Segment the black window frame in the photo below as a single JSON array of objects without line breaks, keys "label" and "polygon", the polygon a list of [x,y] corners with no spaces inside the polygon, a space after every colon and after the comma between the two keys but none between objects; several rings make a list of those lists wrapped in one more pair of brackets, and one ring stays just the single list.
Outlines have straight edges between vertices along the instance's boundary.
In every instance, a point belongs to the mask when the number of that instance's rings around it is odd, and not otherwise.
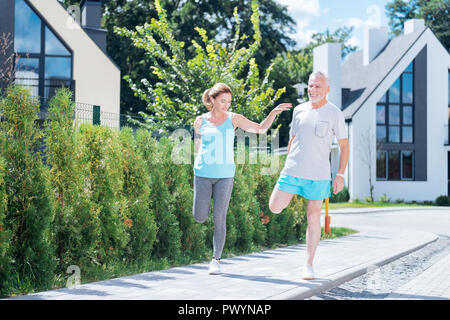
[{"label": "black window frame", "polygon": [[[383,178],[378,176],[378,172],[376,170],[376,180],[379,181],[414,181],[415,179],[415,151],[413,150],[378,150],[377,153],[384,153],[385,169],[385,177]],[[394,151],[399,152],[400,158],[400,174],[399,172],[400,179],[389,179],[389,151]],[[411,162],[412,170],[412,178],[403,178],[403,153],[406,152],[411,152],[412,154],[412,164]],[[376,156],[376,163],[378,163],[378,159]]]},{"label": "black window frame", "polygon": [[[34,12],[41,21],[40,28],[41,28],[40,32],[41,38],[40,53],[15,52],[16,58],[32,58],[40,60],[39,61],[38,95],[42,106],[47,106],[49,97],[45,98],[45,87],[53,87],[50,85],[46,85],[46,80],[54,80],[69,83],[69,88],[75,93],[75,86],[73,78],[73,65],[74,61],[73,56],[74,56],[73,51],[63,39],[61,39],[57,32],[52,27],[45,18],[36,11],[32,4],[27,0],[23,0],[26,5]],[[66,58],[70,58],[70,78],[51,78],[49,79],[45,78],[45,72],[46,68],[45,61],[47,57],[51,58],[55,57]],[[69,55],[55,54],[46,54],[45,50],[46,48],[46,28],[53,33],[56,38],[65,48],[69,53]],[[14,19],[17,17],[14,13]],[[16,1],[14,0],[14,6]]]},{"label": "black window frame", "polygon": [[[405,69],[399,77],[395,81],[400,78],[399,98],[399,102],[390,102],[389,95],[390,87],[383,96],[385,98],[383,102],[378,101],[375,106],[384,106],[384,124],[379,124],[376,118],[376,127],[384,127],[386,134],[385,141],[381,141],[378,143],[399,144],[407,144],[411,145],[414,144],[415,138],[415,119],[414,114],[415,106],[414,102],[415,96],[414,88],[415,72],[414,60],[411,62],[412,66],[412,71],[410,72]],[[412,74],[412,91],[413,96],[412,99],[412,103],[407,103],[403,102],[403,74]],[[389,117],[389,111],[391,105],[399,106],[399,124],[390,124]],[[412,124],[403,124],[403,113],[404,107],[412,107]],[[389,127],[399,127],[399,142],[395,142],[389,141],[390,133]],[[403,127],[412,127],[412,142],[403,142]],[[378,137],[376,137],[377,143],[378,141]]]},{"label": "black window frame", "polygon": [[[379,127],[385,129],[385,137],[383,140],[379,140],[378,135],[376,135],[377,147],[377,153],[381,152],[385,153],[385,177],[378,177],[378,173],[376,170],[376,181],[415,181],[415,158],[416,154],[414,144],[415,146],[415,111],[416,107],[415,102],[416,96],[415,88],[416,72],[415,59],[413,59],[407,67],[395,81],[400,79],[399,94],[399,102],[391,102],[389,95],[391,88],[386,91],[381,99],[376,104],[376,119],[375,119],[377,131]],[[401,177],[398,179],[389,179],[390,174],[389,161],[389,152],[399,152],[400,160],[400,172],[394,175]],[[403,79],[405,74],[412,74],[412,102],[404,102],[403,93],[404,81]],[[412,178],[403,178],[403,152],[412,152]],[[391,106],[399,106],[399,124],[390,124],[389,111]],[[389,141],[390,126],[399,128],[399,142],[393,142]],[[408,142],[404,142],[403,131],[406,127],[412,127],[412,141]],[[406,107],[411,108],[411,112],[412,120],[410,124],[404,124],[404,111]],[[384,119],[383,123],[378,121],[378,107],[384,107]],[[411,64],[413,70],[409,71],[408,69]],[[378,157],[376,157],[376,165],[378,162]]]}]

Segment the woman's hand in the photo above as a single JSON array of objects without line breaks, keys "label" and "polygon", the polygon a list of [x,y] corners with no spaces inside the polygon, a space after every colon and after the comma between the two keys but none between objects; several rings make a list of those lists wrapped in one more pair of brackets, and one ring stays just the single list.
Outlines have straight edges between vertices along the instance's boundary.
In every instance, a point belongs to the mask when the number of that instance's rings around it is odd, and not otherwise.
[{"label": "woman's hand", "polygon": [[289,111],[291,109],[292,105],[293,104],[287,103],[282,103],[284,104],[280,104],[271,111],[270,113],[274,115],[277,115],[284,111]]}]

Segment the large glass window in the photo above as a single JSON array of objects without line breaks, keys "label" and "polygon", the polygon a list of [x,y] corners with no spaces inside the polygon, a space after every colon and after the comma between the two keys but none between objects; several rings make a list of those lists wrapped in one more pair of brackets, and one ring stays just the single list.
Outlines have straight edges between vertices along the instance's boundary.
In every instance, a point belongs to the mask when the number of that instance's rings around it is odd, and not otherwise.
[{"label": "large glass window", "polygon": [[389,89],[387,93],[383,96],[377,104],[377,112],[376,116],[377,126],[377,141],[381,143],[413,143],[413,125],[414,121],[413,116],[413,98],[414,94],[413,85],[413,63],[412,61],[402,74]]},{"label": "large glass window", "polygon": [[41,51],[41,20],[31,8],[26,4],[24,0],[15,0],[15,24],[14,28],[15,36],[14,42],[15,52],[37,53],[38,55]]},{"label": "large glass window", "polygon": [[[402,145],[414,143],[414,60],[396,80],[389,89],[377,103],[376,108],[376,133],[378,149],[377,153],[376,172],[378,180],[413,180],[414,175],[413,166],[414,151],[404,151]],[[385,144],[389,144],[389,150],[384,150]]]},{"label": "large glass window", "polygon": [[72,80],[72,55],[70,51],[45,22],[33,10],[25,0],[15,0],[15,26],[14,43],[15,51],[19,57],[16,74],[16,83],[26,86],[30,88],[33,96],[37,96],[41,97],[41,103],[46,104],[48,100],[53,96],[56,89],[64,86],[73,89]]},{"label": "large glass window", "polygon": [[47,27],[45,27],[45,37],[46,41],[45,46],[45,54],[70,56],[70,53],[64,45],[60,42],[52,31]]},{"label": "large glass window", "polygon": [[16,73],[15,75],[16,79],[16,83],[26,87],[30,88],[32,96],[39,96],[39,59],[35,58],[21,58],[18,62],[16,66]]}]

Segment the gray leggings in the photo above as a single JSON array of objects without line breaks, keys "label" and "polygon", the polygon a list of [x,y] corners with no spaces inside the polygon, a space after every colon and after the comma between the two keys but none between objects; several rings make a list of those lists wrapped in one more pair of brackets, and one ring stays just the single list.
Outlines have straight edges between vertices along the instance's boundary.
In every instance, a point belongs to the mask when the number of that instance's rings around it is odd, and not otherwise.
[{"label": "gray leggings", "polygon": [[220,259],[224,245],[226,236],[226,216],[229,204],[233,186],[233,178],[207,178],[199,177],[194,175],[194,196],[193,215],[195,220],[201,223],[205,222],[209,215],[212,195],[214,202],[213,210],[214,224],[213,247],[213,257],[216,259]]}]

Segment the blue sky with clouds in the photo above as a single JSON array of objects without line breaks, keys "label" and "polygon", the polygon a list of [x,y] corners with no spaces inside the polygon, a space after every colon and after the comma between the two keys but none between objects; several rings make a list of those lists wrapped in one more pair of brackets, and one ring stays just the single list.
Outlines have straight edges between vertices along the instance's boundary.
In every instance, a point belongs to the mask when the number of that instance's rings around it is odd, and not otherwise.
[{"label": "blue sky with clouds", "polygon": [[385,5],[392,0],[275,0],[284,5],[287,6],[289,13],[297,23],[296,32],[290,35],[297,43],[297,48],[301,48],[311,40],[311,35],[317,32],[324,32],[327,28],[332,32],[338,28],[344,26],[354,26],[353,36],[349,41],[351,44],[361,48],[363,41],[363,30],[366,25],[384,26],[388,26],[388,20],[385,13]]}]

